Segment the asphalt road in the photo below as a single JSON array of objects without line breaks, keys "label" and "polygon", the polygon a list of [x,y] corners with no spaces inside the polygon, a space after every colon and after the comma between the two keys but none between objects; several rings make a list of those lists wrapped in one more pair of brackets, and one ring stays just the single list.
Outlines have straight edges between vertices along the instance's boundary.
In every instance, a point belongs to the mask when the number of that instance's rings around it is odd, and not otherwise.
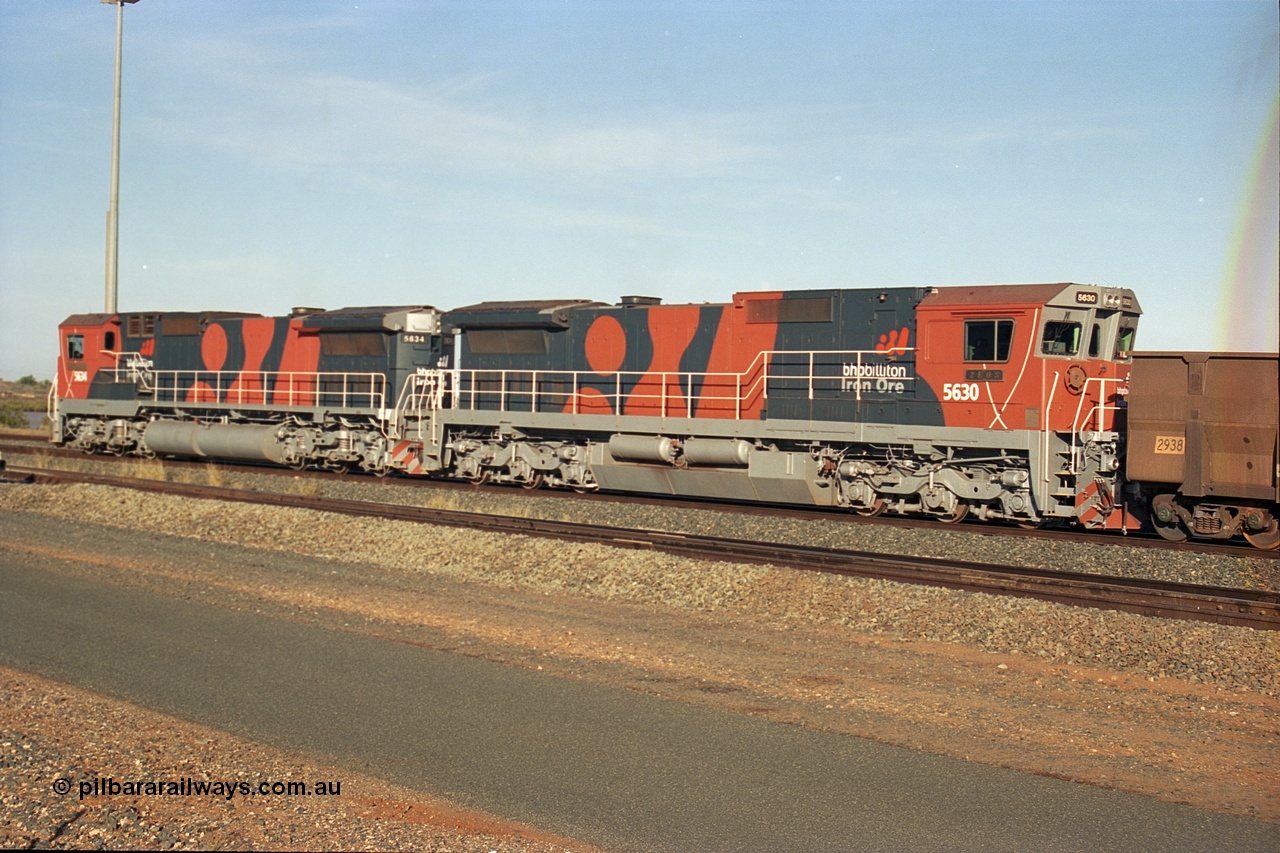
[{"label": "asphalt road", "polygon": [[0,542],[0,662],[426,791],[618,851],[804,851],[909,850],[1176,851],[1280,849],[1279,826],[690,706],[384,640],[67,577],[43,559],[6,550]]}]

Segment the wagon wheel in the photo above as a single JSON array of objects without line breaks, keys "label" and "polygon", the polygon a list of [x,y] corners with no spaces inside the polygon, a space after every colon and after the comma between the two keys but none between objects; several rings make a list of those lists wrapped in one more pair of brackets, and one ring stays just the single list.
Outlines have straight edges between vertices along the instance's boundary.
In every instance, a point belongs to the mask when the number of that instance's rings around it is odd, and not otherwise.
[{"label": "wagon wheel", "polygon": [[957,500],[956,506],[950,513],[939,516],[940,521],[950,524],[957,523],[962,520],[967,516],[969,509],[968,504],[963,501]]},{"label": "wagon wheel", "polygon": [[1162,521],[1157,517],[1153,516],[1152,523],[1157,533],[1163,538],[1168,541],[1175,542],[1181,542],[1186,541],[1188,537],[1188,533],[1185,527],[1180,520],[1175,516],[1171,521]]},{"label": "wagon wheel", "polygon": [[1152,509],[1151,522],[1156,531],[1162,538],[1172,542],[1182,542],[1187,540],[1189,534],[1178,513],[1176,502],[1173,495],[1167,494],[1160,494],[1152,499]]},{"label": "wagon wheel", "polygon": [[1244,536],[1249,543],[1260,550],[1275,550],[1280,549],[1280,522],[1274,519],[1267,529],[1255,532],[1244,532]]},{"label": "wagon wheel", "polygon": [[543,484],[544,480],[543,474],[539,472],[536,472],[530,476],[531,477],[520,484],[522,489],[529,490],[536,490]]},{"label": "wagon wheel", "polygon": [[860,516],[869,518],[881,515],[885,510],[886,504],[883,498],[877,497],[870,505],[857,507],[853,508],[854,513]]}]

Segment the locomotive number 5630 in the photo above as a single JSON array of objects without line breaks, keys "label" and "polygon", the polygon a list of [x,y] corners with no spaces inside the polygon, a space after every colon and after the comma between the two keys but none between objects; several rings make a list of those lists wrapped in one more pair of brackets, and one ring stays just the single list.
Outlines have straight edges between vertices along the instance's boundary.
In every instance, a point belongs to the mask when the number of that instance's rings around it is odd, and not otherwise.
[{"label": "locomotive number 5630", "polygon": [[945,383],[943,386],[943,401],[976,401],[980,399],[979,385],[976,383]]}]

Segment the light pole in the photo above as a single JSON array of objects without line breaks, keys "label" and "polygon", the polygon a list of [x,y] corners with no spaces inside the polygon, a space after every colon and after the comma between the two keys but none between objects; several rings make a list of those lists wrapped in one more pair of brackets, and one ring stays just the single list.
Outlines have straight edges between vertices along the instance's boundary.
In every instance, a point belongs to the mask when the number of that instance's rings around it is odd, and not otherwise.
[{"label": "light pole", "polygon": [[102,4],[117,5],[117,20],[113,120],[113,131],[110,197],[107,224],[106,274],[105,289],[105,311],[110,314],[116,313],[118,290],[118,230],[119,162],[121,97],[121,72],[123,20],[123,4],[135,3],[139,0],[101,0]]}]

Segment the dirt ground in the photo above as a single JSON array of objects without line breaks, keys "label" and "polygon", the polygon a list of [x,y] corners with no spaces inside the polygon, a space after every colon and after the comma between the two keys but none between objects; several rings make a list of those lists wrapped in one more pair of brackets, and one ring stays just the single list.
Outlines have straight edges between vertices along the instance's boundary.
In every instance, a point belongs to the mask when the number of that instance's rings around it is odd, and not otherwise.
[{"label": "dirt ground", "polygon": [[[264,747],[234,736],[0,666],[0,848],[161,849],[430,850],[463,853],[591,853],[592,848],[372,778]],[[184,780],[208,780],[232,786],[206,796],[112,793],[108,786],[157,781],[182,785]],[[238,787],[242,783],[256,786],[260,781],[338,785],[337,796],[258,796]]]},{"label": "dirt ground", "polygon": [[[557,590],[539,595],[437,577],[410,579],[376,567],[334,563],[324,571],[282,579],[265,559],[228,566],[176,564],[148,551],[109,557],[69,544],[7,544],[3,547],[60,560],[68,572],[107,582],[389,639],[726,710],[1240,815],[1280,822],[1280,701],[1269,695],[1213,687],[1175,678],[1152,679],[1100,668],[1057,664],[1031,656],[989,654],[964,645],[904,640],[761,618],[604,602]],[[92,713],[92,697],[79,700],[33,724],[36,742],[78,726],[75,713]],[[55,688],[9,673],[15,691],[49,692]]]}]

